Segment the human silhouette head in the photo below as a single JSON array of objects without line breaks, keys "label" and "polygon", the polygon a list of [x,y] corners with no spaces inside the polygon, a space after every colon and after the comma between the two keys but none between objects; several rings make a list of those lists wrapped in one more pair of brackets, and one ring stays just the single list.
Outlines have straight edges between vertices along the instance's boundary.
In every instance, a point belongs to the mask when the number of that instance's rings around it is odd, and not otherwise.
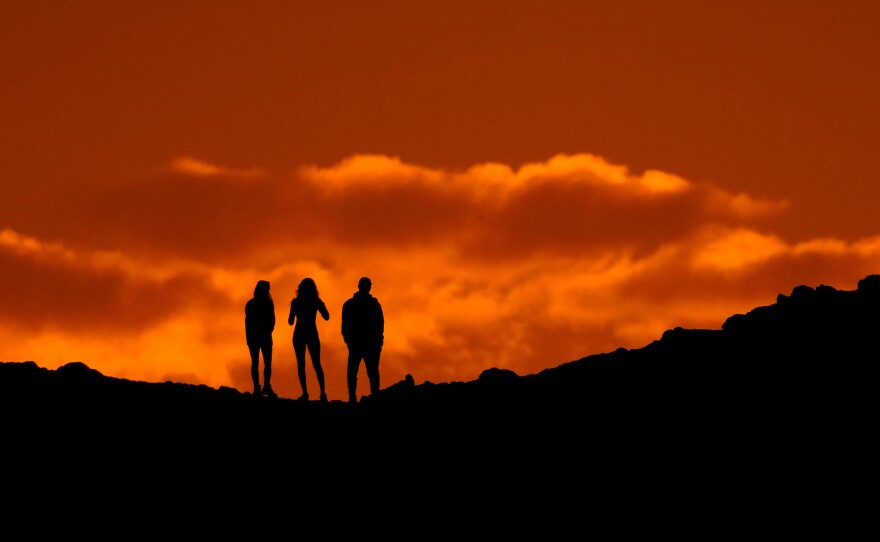
[{"label": "human silhouette head", "polygon": [[270,282],[266,280],[259,280],[256,285],[254,291],[254,298],[266,298],[270,297]]},{"label": "human silhouette head", "polygon": [[309,297],[318,298],[318,292],[317,287],[315,281],[311,278],[306,277],[302,279],[298,286],[297,291],[297,297]]},{"label": "human silhouette head", "polygon": [[366,293],[370,291],[372,285],[371,280],[367,277],[363,277],[359,279],[358,286],[359,291]]}]

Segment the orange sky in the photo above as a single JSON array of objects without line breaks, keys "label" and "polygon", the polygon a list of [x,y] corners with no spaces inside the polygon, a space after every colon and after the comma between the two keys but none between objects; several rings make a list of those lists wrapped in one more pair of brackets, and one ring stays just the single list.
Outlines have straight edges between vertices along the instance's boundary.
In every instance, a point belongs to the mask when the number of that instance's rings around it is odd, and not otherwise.
[{"label": "orange sky", "polygon": [[[299,396],[287,309],[300,278],[313,277],[331,313],[330,322],[318,321],[330,399],[345,399],[345,347],[339,332],[341,307],[363,274],[371,277],[388,322],[381,367],[384,388],[412,373],[417,383],[473,380],[491,366],[529,374],[595,353],[645,346],[671,327],[718,328],[729,315],[770,303],[799,284],[854,290],[860,278],[880,271],[880,226],[876,217],[880,164],[880,3],[869,1],[464,1],[34,2],[5,0],[0,25],[0,171],[3,179],[0,203],[0,361],[33,361],[48,369],[79,360],[109,376],[151,381],[169,380],[251,390],[242,310],[258,279],[270,279],[277,312],[274,388],[283,397]],[[309,365],[309,391],[317,397],[315,374]],[[359,393],[369,388],[362,368]]]}]

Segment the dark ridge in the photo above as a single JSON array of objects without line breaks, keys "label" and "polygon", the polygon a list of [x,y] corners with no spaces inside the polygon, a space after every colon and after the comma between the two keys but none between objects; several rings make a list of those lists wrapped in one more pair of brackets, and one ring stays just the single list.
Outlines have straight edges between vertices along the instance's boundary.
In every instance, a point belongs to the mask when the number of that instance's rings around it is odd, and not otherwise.
[{"label": "dark ridge", "polygon": [[53,371],[40,367],[33,361],[0,363],[0,392],[5,403],[21,411],[14,418],[28,425],[33,414],[49,412],[54,416],[124,412],[143,422],[169,414],[179,423],[194,415],[209,424],[214,416],[226,423],[251,415],[287,417],[300,424],[338,423],[349,418],[405,423],[409,419],[468,426],[511,421],[519,425],[538,418],[542,427],[549,416],[557,420],[606,420],[613,424],[619,416],[638,417],[673,414],[690,418],[721,415],[737,417],[752,416],[765,409],[835,409],[869,400],[880,346],[876,338],[880,323],[880,275],[871,275],[859,281],[857,291],[841,291],[828,286],[797,286],[790,295],[779,294],[776,303],[729,317],[720,330],[673,328],[643,348],[593,355],[522,377],[507,369],[487,368],[476,381],[415,384],[411,375],[354,405],[332,400],[329,404],[303,403],[289,399],[256,399],[233,388],[175,383],[149,383],[106,376],[80,362],[71,362]]},{"label": "dark ridge", "polygon": [[[174,383],[148,383],[109,377],[77,361],[49,371],[31,361],[0,363],[6,466],[82,461],[64,472],[78,472],[77,483],[95,483],[94,469],[137,470],[141,485],[216,487],[205,479],[191,480],[220,470],[235,487],[270,483],[291,489],[307,483],[345,493],[353,486],[394,487],[398,498],[455,491],[460,499],[522,499],[559,504],[564,486],[582,500],[622,498],[633,486],[662,501],[673,488],[725,501],[746,490],[751,503],[766,506],[783,492],[788,500],[813,510],[818,502],[833,508],[823,495],[847,493],[852,480],[872,481],[877,450],[874,440],[880,319],[880,274],[861,279],[856,290],[798,286],[771,305],[730,316],[719,330],[674,328],[643,348],[597,354],[523,377],[507,369],[487,368],[476,381],[416,384],[411,376],[355,403],[304,403],[289,399],[257,399],[233,389]],[[482,494],[461,494],[462,487],[481,488]],[[708,502],[690,502],[705,513]],[[841,497],[847,506],[861,506]]]}]

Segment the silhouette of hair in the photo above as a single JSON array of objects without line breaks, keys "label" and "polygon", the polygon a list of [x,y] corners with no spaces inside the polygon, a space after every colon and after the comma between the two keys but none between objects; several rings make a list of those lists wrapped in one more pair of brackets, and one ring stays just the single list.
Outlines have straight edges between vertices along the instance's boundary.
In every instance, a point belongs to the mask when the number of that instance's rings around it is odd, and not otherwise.
[{"label": "silhouette of hair", "polygon": [[363,277],[359,279],[358,285],[358,289],[361,291],[369,291],[371,287],[371,280],[367,277]]},{"label": "silhouette of hair", "polygon": [[311,278],[306,278],[302,279],[298,286],[296,294],[296,298],[304,298],[317,299],[319,296],[318,290],[315,281]]},{"label": "silhouette of hair", "polygon": [[261,298],[271,298],[270,289],[270,282],[266,280],[259,280],[256,285],[254,291],[254,297]]}]

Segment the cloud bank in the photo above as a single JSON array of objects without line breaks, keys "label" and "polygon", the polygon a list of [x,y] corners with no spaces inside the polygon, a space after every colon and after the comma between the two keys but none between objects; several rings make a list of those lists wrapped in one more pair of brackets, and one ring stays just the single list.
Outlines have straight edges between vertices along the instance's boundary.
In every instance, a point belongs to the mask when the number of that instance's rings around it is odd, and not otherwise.
[{"label": "cloud bank", "polygon": [[[299,396],[286,307],[302,277],[314,277],[331,313],[331,321],[319,323],[330,398],[345,398],[345,348],[338,329],[341,303],[355,291],[358,277],[369,275],[387,316],[386,344],[382,364],[383,387],[412,374],[418,382],[472,380],[485,368],[503,367],[526,375],[595,353],[644,346],[671,327],[718,328],[727,316],[769,303],[799,283],[853,289],[859,279],[878,270],[880,236],[849,243],[833,238],[789,240],[772,233],[773,220],[783,220],[790,203],[723,191],[710,183],[690,181],[672,173],[650,170],[638,173],[590,154],[562,155],[516,168],[500,163],[477,164],[461,172],[430,168],[385,155],[353,155],[328,168],[312,165],[281,173],[257,168],[229,168],[186,157],[173,159],[162,172],[114,187],[76,187],[42,204],[39,227],[15,214],[0,229],[0,265],[6,272],[0,309],[0,336],[7,345],[4,361],[34,360],[50,368],[77,359],[109,375],[154,381],[170,380],[249,389],[249,365],[243,331],[243,307],[258,279],[271,280],[279,324],[275,332],[275,388],[284,396]],[[310,388],[318,389],[309,367]]]}]

